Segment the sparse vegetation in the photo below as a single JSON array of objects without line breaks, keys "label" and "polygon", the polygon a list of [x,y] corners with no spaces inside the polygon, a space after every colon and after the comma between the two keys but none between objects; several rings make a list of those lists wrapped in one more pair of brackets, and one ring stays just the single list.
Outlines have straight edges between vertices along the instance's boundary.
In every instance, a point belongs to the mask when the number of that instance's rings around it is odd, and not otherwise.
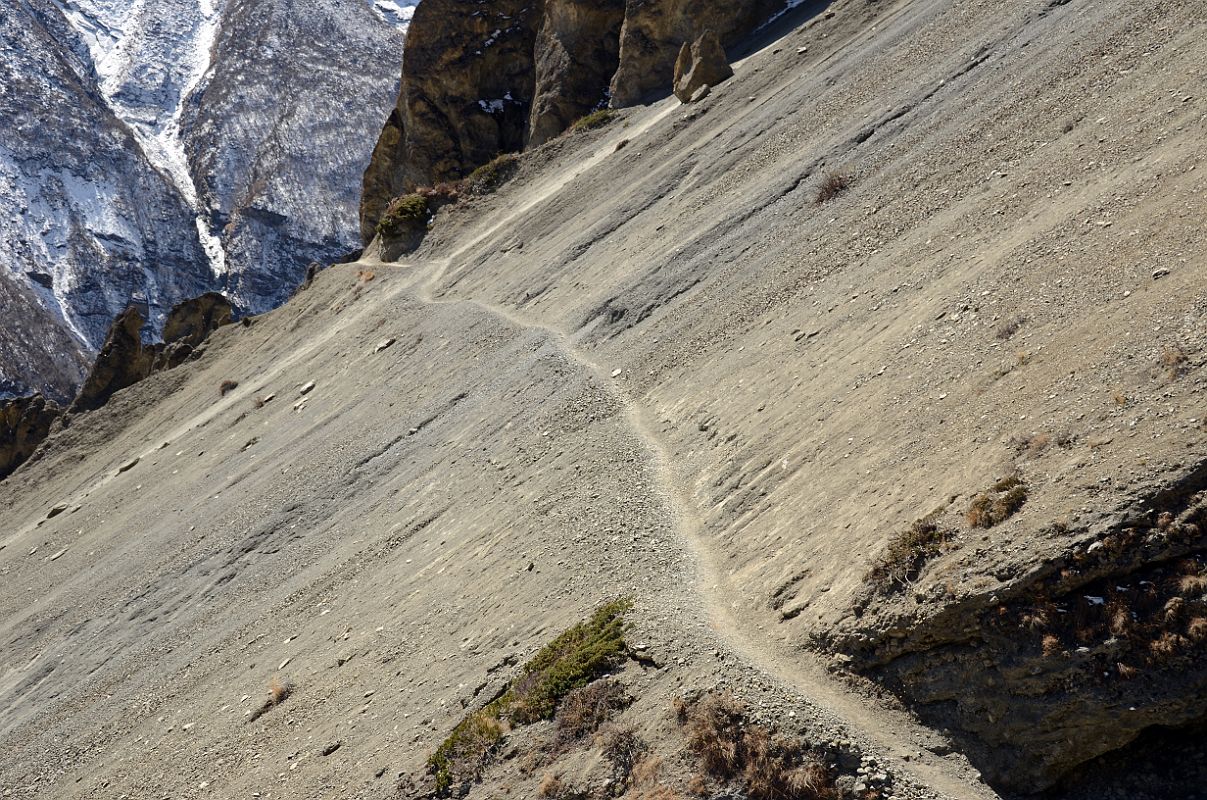
[{"label": "sparse vegetation", "polygon": [[730,694],[711,694],[687,707],[683,714],[689,748],[697,755],[705,772],[715,780],[740,784],[745,795],[752,800],[780,800],[785,797],[802,800],[827,800],[838,797],[832,770],[819,755],[798,739],[778,735],[762,726],[749,723],[744,706]]},{"label": "sparse vegetation", "polygon": [[815,202],[822,204],[833,200],[850,188],[852,180],[850,175],[842,171],[830,170],[824,174],[818,188]]},{"label": "sparse vegetation", "polygon": [[610,109],[599,109],[580,118],[573,123],[570,128],[570,133],[578,133],[600,128],[614,121],[619,116],[618,113]]},{"label": "sparse vegetation", "polygon": [[248,721],[253,722],[272,709],[284,703],[291,695],[293,691],[293,685],[274,676],[269,685],[269,695],[263,703],[249,714]]},{"label": "sparse vegetation", "polygon": [[220,382],[219,389],[220,396],[225,397],[228,393],[237,389],[239,385],[237,381],[227,379]]},{"label": "sparse vegetation", "polygon": [[996,338],[1002,341],[1009,340],[1020,330],[1027,320],[1025,316],[1021,315],[1017,315],[1001,323],[995,333]]},{"label": "sparse vegetation", "polygon": [[415,232],[425,230],[430,215],[427,197],[419,193],[413,193],[396,198],[389,203],[385,212],[375,228],[379,236],[396,237]]},{"label": "sparse vegetation", "polygon": [[1160,360],[1164,368],[1167,377],[1172,380],[1182,377],[1188,370],[1189,358],[1184,350],[1177,346],[1167,346],[1162,349]]},{"label": "sparse vegetation", "polygon": [[567,693],[558,708],[555,719],[559,740],[565,742],[587,738],[632,702],[632,698],[618,681],[608,679],[595,682]]},{"label": "sparse vegetation", "polygon": [[937,521],[947,507],[941,507],[915,522],[890,540],[879,560],[875,562],[865,579],[875,587],[883,591],[908,585],[917,578],[926,563],[941,554],[952,538],[953,532],[942,527]]},{"label": "sparse vegetation", "polygon": [[474,170],[463,182],[464,189],[472,194],[483,195],[492,193],[505,183],[519,170],[519,158],[517,154],[507,153],[500,155]]},{"label": "sparse vegetation", "polygon": [[602,754],[612,767],[613,778],[620,786],[627,786],[632,782],[634,769],[648,751],[648,745],[631,727],[609,726],[599,735]]},{"label": "sparse vegetation", "polygon": [[625,653],[624,616],[631,606],[630,600],[622,598],[601,606],[588,621],[580,623],[561,634],[537,653],[499,698],[461,721],[428,761],[428,769],[435,781],[437,796],[449,796],[453,789],[479,780],[483,769],[493,760],[499,744],[508,727],[553,718],[560,702],[573,690],[584,687],[621,663]]},{"label": "sparse vegetation", "polygon": [[1010,476],[995,483],[988,493],[981,494],[974,498],[966,515],[969,525],[975,528],[989,528],[1001,523],[1013,516],[1026,502],[1028,495],[1028,487],[1016,476]]}]

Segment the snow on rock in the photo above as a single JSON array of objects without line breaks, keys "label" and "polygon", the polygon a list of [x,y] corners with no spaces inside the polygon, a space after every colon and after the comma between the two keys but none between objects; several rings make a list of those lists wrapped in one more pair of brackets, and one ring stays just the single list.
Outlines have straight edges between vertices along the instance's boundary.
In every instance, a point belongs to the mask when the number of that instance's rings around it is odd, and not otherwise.
[{"label": "snow on rock", "polygon": [[[262,312],[287,298],[311,261],[330,261],[359,246],[358,187],[382,118],[395,100],[403,37],[416,0],[0,0],[0,209],[0,292],[27,311],[0,323],[0,387],[47,388],[60,395],[103,339],[110,321],[136,296],[148,298],[152,330],[175,302],[211,290],[225,291],[243,312]],[[21,324],[56,335],[4,338]],[[28,346],[41,355],[17,352]]]}]

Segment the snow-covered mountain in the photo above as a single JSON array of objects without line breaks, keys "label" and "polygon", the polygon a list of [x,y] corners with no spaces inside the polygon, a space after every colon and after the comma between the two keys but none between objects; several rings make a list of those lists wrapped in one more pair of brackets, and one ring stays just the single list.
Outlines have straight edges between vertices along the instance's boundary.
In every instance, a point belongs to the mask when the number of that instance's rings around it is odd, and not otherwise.
[{"label": "snow-covered mountain", "polygon": [[147,298],[154,325],[179,300],[214,289],[228,293],[241,311],[257,314],[287,298],[311,261],[331,261],[358,246],[359,181],[383,119],[395,100],[404,32],[417,0],[0,0],[0,290],[6,312],[0,325],[0,393],[37,389],[62,399],[113,319],[133,298]]}]

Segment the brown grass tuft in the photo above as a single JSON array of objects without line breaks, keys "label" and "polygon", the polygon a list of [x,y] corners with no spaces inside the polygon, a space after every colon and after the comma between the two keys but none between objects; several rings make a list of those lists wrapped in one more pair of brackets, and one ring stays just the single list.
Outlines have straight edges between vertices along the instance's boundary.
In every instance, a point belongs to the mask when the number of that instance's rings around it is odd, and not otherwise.
[{"label": "brown grass tuft", "polygon": [[221,397],[223,397],[230,392],[238,388],[239,384],[237,381],[227,379],[222,381],[219,386],[219,392]]},{"label": "brown grass tuft", "polygon": [[609,679],[598,681],[570,692],[563,698],[555,716],[558,738],[562,743],[582,739],[592,734],[619,712],[632,703],[632,698],[618,681]]},{"label": "brown grass tuft", "polygon": [[647,753],[648,746],[632,727],[611,725],[600,732],[599,738],[602,754],[612,767],[613,777],[620,785],[627,786],[632,782],[634,769]]},{"label": "brown grass tuft", "polygon": [[1043,638],[1041,644],[1043,655],[1047,657],[1054,657],[1062,653],[1064,648],[1059,638],[1052,634],[1046,634]]},{"label": "brown grass tuft", "polygon": [[852,182],[851,176],[843,172],[832,170],[826,172],[823,176],[816,195],[816,203],[821,204],[831,201],[849,189]]},{"label": "brown grass tuft", "polygon": [[1207,640],[1207,617],[1195,617],[1188,622],[1186,637],[1193,641],[1201,643]]}]

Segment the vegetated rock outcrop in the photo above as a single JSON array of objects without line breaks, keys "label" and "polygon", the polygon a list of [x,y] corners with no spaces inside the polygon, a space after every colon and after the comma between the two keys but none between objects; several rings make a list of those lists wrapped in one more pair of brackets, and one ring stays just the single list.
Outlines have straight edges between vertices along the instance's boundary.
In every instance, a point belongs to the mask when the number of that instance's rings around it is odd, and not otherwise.
[{"label": "vegetated rock outcrop", "polygon": [[62,415],[62,408],[40,395],[33,396],[18,398],[0,403],[0,480],[6,477],[32,454],[40,443],[49,435],[52,424]]},{"label": "vegetated rock outcrop", "polygon": [[365,174],[361,206],[361,231],[366,244],[391,199],[422,186],[457,180],[497,155],[539,145],[567,130],[575,120],[596,108],[629,106],[673,89],[675,63],[681,48],[710,30],[720,46],[732,45],[785,6],[785,0],[742,0],[728,4],[703,0],[538,0],[532,3],[521,0],[425,0],[415,12],[403,56],[402,83],[396,107],[389,115]]}]

